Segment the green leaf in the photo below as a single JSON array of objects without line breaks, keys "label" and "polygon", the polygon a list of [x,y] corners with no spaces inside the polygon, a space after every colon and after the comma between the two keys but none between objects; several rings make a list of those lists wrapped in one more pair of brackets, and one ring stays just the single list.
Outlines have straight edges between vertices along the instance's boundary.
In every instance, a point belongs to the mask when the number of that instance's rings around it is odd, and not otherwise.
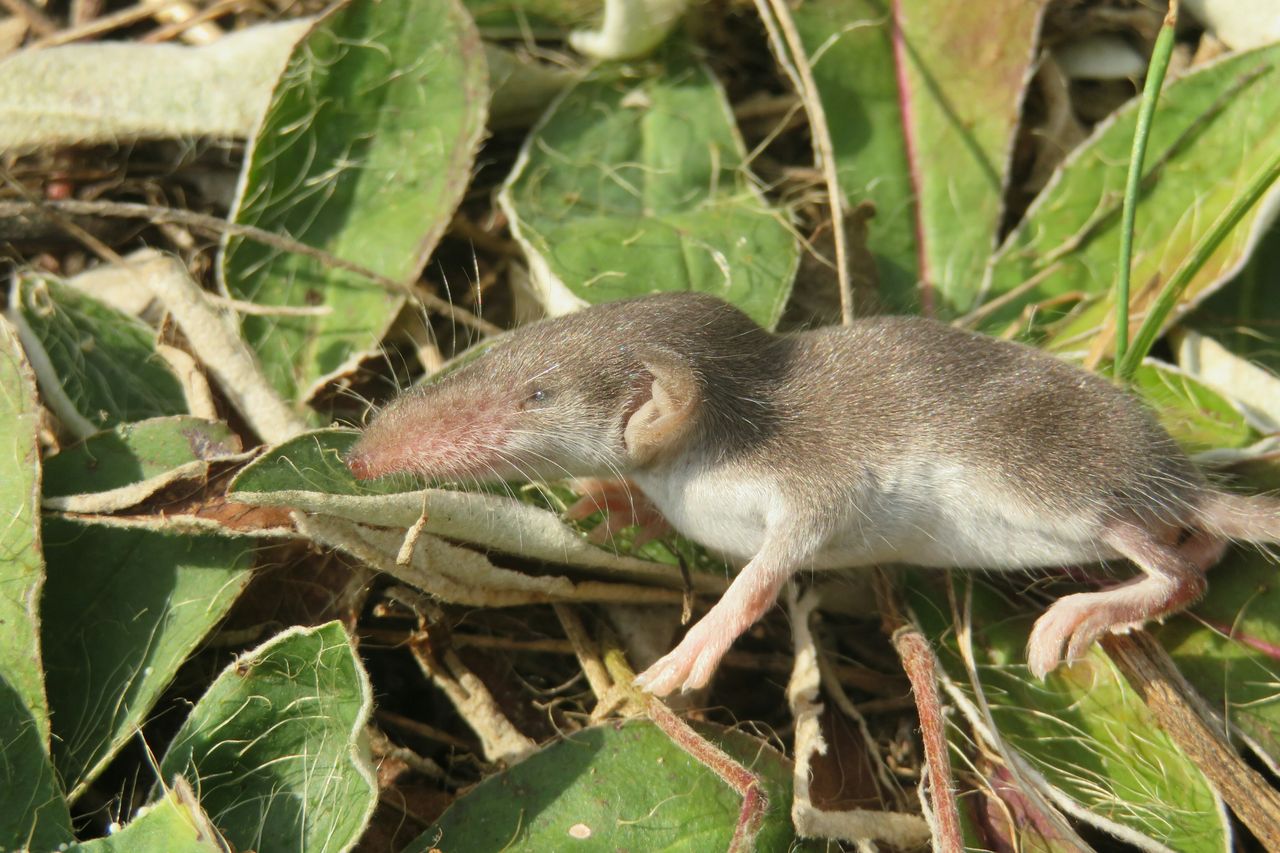
[{"label": "green leaf", "polygon": [[1261,239],[1255,252],[1239,275],[1205,301],[1188,319],[1189,325],[1215,338],[1235,354],[1264,365],[1274,373],[1280,373],[1280,299],[1277,299],[1276,282],[1280,280],[1280,218]]},{"label": "green leaf", "polygon": [[869,199],[876,207],[876,216],[868,224],[868,248],[876,257],[882,298],[895,311],[919,310],[921,303],[920,282],[935,295],[937,314],[951,317],[972,307],[986,262],[998,236],[1009,153],[1036,48],[1042,5],[1016,0],[986,3],[978,16],[969,5],[940,0],[807,0],[792,13],[808,55],[830,128],[841,188],[853,204]]},{"label": "green leaf", "polygon": [[[650,543],[630,557],[587,543],[581,526],[572,528],[559,517],[554,495],[544,487],[532,487],[500,493],[470,492],[448,488],[423,489],[422,484],[407,476],[369,482],[355,481],[341,459],[359,435],[351,430],[320,430],[298,436],[267,451],[238,474],[229,487],[228,498],[251,505],[285,507],[383,527],[409,527],[419,521],[425,503],[427,514],[422,531],[459,541],[561,565],[607,569],[617,573],[615,578],[651,578],[668,583],[673,576],[670,567],[679,565],[680,559],[659,543]],[[675,547],[689,567],[724,574],[723,565],[692,544],[677,542]],[[693,578],[698,588],[706,588],[709,577],[699,570]]]},{"label": "green leaf", "polygon": [[354,648],[340,623],[333,622],[314,628],[291,628],[246,654],[221,673],[195,707],[162,760],[161,777],[184,776],[199,794],[201,805],[234,848],[271,853],[280,851],[316,853],[349,849],[361,835],[376,802],[377,786],[363,734],[371,708],[371,690]]},{"label": "green leaf", "polygon": [[84,435],[125,422],[188,411],[181,384],[155,352],[155,332],[139,320],[119,312],[54,279],[20,275],[13,290],[11,318],[16,321],[37,373],[44,399],[69,429]]},{"label": "green leaf", "polygon": [[[1075,815],[1116,835],[1135,832],[1177,851],[1221,851],[1227,848],[1230,830],[1219,802],[1205,777],[1157,725],[1148,708],[1096,645],[1083,660],[1055,671],[1043,684],[1025,666],[1025,648],[1033,618],[985,584],[974,581],[972,595],[973,652],[980,682],[995,726],[1006,743],[1022,755],[1047,782],[1088,813]],[[973,701],[973,692],[959,652],[946,593],[938,582],[955,583],[953,578],[919,575],[907,588],[909,601],[938,649],[941,662],[961,693]],[[957,589],[958,599],[964,601],[964,589]]]},{"label": "green leaf", "polygon": [[71,845],[69,849],[73,853],[220,853],[225,850],[207,825],[207,818],[199,812],[198,804],[187,801],[175,791],[170,791],[158,802],[149,805],[123,828],[113,834],[84,843]]},{"label": "green leaf", "polygon": [[1173,657],[1179,669],[1229,724],[1239,729],[1266,759],[1273,770],[1280,768],[1280,697],[1275,689],[1280,680],[1280,591],[1275,563],[1264,554],[1237,548],[1211,572],[1208,596],[1192,610],[1193,618],[1176,619],[1157,630],[1157,636]]},{"label": "green leaf", "polygon": [[225,613],[249,579],[252,554],[244,540],[210,536],[169,536],[146,530],[80,524],[50,516],[45,522],[44,535],[48,575],[42,607],[42,631],[50,707],[53,711],[55,763],[74,800],[137,729],[189,653]]},{"label": "green leaf", "polygon": [[[453,0],[423,3],[412,0],[354,0],[321,19],[295,48],[250,150],[233,221],[280,233],[399,281],[411,282],[420,272],[447,225],[469,181],[489,102],[483,51],[469,15]],[[350,368],[384,335],[406,299],[354,273],[328,268],[317,259],[280,250],[235,236],[226,241],[219,270],[229,294],[264,305],[327,308],[328,314],[301,316],[245,316],[241,326],[271,382],[288,399],[306,399],[325,378]]]},{"label": "green leaf", "polygon": [[37,433],[40,418],[34,378],[13,327],[0,316],[0,512],[5,520],[0,528],[0,721],[0,791],[7,792],[0,799],[0,849],[52,848],[71,839],[70,813],[50,763],[49,748],[50,724],[41,664],[38,607],[44,575],[39,523],[40,466]]},{"label": "green leaf", "polygon": [[660,291],[707,291],[725,298],[768,327],[775,325],[789,294],[798,259],[797,244],[783,212],[768,206],[747,171],[744,149],[724,93],[707,68],[673,48],[633,70],[616,65],[603,66],[566,93],[531,134],[499,199],[531,261],[534,283],[550,313],[559,314],[582,306]]},{"label": "green leaf", "polygon": [[[405,853],[423,853],[435,849],[453,851],[647,850],[725,850],[732,836],[743,800],[739,794],[676,745],[651,723],[635,721],[620,725],[605,725],[583,730],[549,746],[510,769],[489,778],[453,803],[435,824],[406,849]],[[755,847],[760,851],[824,849],[819,845],[797,840],[790,822],[791,766],[786,759],[764,743],[742,733],[702,725],[698,730],[762,778],[770,806]]]},{"label": "green leaf", "polygon": [[311,431],[271,448],[248,465],[232,480],[227,497],[254,506],[286,507],[383,527],[408,527],[418,522],[424,505],[428,509],[422,531],[504,552],[564,565],[607,569],[619,573],[616,577],[671,579],[666,567],[683,566],[693,570],[695,584],[704,589],[705,573],[724,577],[725,564],[695,544],[678,536],[631,548],[631,533],[624,531],[606,549],[589,543],[585,535],[598,518],[566,523],[559,515],[577,497],[563,486],[539,484],[494,486],[491,491],[469,492],[442,484],[423,489],[423,483],[407,475],[366,482],[356,481],[342,459],[360,435],[350,430],[331,429]]},{"label": "green leaf", "polygon": [[540,61],[529,53],[507,50],[486,41],[485,53],[492,93],[488,119],[489,128],[493,131],[527,128],[535,123],[553,100],[577,79],[577,73],[570,69]]},{"label": "green leaf", "polygon": [[[1167,85],[1153,123],[1134,238],[1133,300],[1136,320],[1163,283],[1280,144],[1280,87],[1277,83],[1280,45],[1228,56]],[[1110,300],[1118,253],[1120,208],[1137,108],[1136,100],[1123,108],[1071,156],[994,258],[987,282],[987,298],[1009,295],[1007,303],[984,319],[992,331],[1017,322],[1024,310],[1036,305],[1032,328],[1050,333],[1052,346],[1063,350],[1093,336],[1114,313]],[[1257,206],[1222,244],[1185,291],[1183,310],[1199,301],[1242,266],[1254,242],[1250,232],[1265,203]],[[1085,304],[1064,320],[1064,307],[1038,305],[1055,297],[1080,298]]]},{"label": "green leaf", "polygon": [[1231,402],[1199,382],[1169,365],[1148,360],[1133,375],[1133,388],[1154,411],[1164,427],[1187,453],[1193,454],[1226,448],[1241,448],[1249,446],[1261,438],[1260,434],[1250,426],[1243,415]]},{"label": "green leaf", "polygon": [[335,495],[369,495],[418,491],[422,488],[411,476],[391,477],[373,481],[356,481],[343,460],[359,437],[359,432],[342,429],[326,429],[305,433],[271,448],[248,466],[233,480],[228,493],[239,499],[245,493],[265,493],[285,491],[299,491]]},{"label": "green leaf", "polygon": [[552,36],[560,34],[563,30],[589,21],[593,14],[599,14],[599,0],[463,0],[465,6],[482,29],[498,29],[504,35],[543,31]]},{"label": "green leaf", "polygon": [[209,421],[191,416],[175,416],[119,425],[109,431],[93,436],[46,459],[44,471],[44,498],[108,491],[157,478],[198,462],[201,471],[207,469],[206,461],[238,455],[241,450],[240,441],[225,423]]}]

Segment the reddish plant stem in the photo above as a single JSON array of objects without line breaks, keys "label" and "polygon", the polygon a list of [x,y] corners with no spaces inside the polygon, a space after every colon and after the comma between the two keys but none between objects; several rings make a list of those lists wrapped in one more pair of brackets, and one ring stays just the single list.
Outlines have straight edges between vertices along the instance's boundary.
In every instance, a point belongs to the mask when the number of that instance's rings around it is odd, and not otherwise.
[{"label": "reddish plant stem", "polygon": [[729,853],[746,853],[755,849],[755,841],[768,806],[768,800],[763,790],[759,777],[715,745],[700,735],[656,697],[650,697],[647,708],[649,717],[675,744],[709,769],[742,796],[743,801],[737,824],[728,849]]},{"label": "reddish plant stem", "polygon": [[1233,641],[1266,655],[1270,658],[1280,660],[1280,645],[1268,642],[1258,637],[1242,633],[1237,627],[1226,623],[1204,619],[1199,619],[1203,624]]},{"label": "reddish plant stem", "polygon": [[963,850],[963,837],[960,826],[944,721],[936,682],[937,660],[927,640],[916,627],[907,624],[893,632],[892,641],[912,685],[919,717],[921,734],[932,784],[930,792],[936,820],[935,850],[959,853]]},{"label": "reddish plant stem", "polygon": [[964,847],[940,697],[937,686],[938,661],[926,637],[903,613],[897,593],[887,575],[881,570],[877,575],[875,587],[884,626],[899,657],[912,688],[920,724],[921,735],[931,782],[930,794],[934,815],[931,827],[934,832],[933,849],[942,853],[961,853]]},{"label": "reddish plant stem", "polygon": [[921,313],[928,318],[935,314],[933,286],[929,274],[922,201],[923,186],[919,165],[919,149],[915,133],[913,104],[908,71],[909,54],[903,30],[904,17],[900,0],[892,0],[890,29],[905,150],[913,198],[912,204],[920,285]]}]

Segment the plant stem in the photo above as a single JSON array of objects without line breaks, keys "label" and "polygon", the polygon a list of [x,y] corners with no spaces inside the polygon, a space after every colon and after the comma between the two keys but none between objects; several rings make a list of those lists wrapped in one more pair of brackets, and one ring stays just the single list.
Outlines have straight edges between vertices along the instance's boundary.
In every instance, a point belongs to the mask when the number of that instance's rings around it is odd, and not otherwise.
[{"label": "plant stem", "polygon": [[1116,311],[1115,358],[1117,365],[1125,359],[1128,347],[1130,274],[1135,218],[1145,155],[1155,108],[1172,52],[1178,9],[1178,0],[1172,0],[1154,45],[1137,118],[1123,202],[1120,238],[1120,251],[1115,297]]},{"label": "plant stem", "polygon": [[1185,289],[1234,228],[1280,177],[1280,150],[1278,150],[1227,209],[1218,218],[1168,279],[1136,335],[1131,348],[1116,363],[1116,375],[1125,380],[1130,379],[1156,339]]},{"label": "plant stem", "polygon": [[790,79],[800,97],[810,123],[813,145],[826,186],[831,213],[837,278],[840,292],[842,323],[848,326],[854,319],[853,292],[845,217],[845,200],[839,182],[837,164],[830,130],[808,55],[787,3],[782,0],[756,0],[758,13],[767,30],[771,46],[779,64]]}]

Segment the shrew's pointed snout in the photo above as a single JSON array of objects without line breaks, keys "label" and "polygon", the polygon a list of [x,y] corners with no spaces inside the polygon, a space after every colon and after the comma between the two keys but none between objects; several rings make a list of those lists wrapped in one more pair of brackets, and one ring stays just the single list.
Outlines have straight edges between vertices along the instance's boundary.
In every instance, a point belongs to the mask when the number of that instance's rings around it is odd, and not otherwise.
[{"label": "shrew's pointed snout", "polygon": [[344,461],[354,478],[361,481],[373,479],[378,475],[374,474],[374,469],[368,454],[362,451],[357,447],[347,454]]},{"label": "shrew's pointed snout", "polygon": [[402,452],[403,444],[395,441],[393,436],[387,435],[385,429],[376,423],[363,434],[346,454],[343,461],[355,479],[359,481],[373,480],[391,474],[409,471],[410,467]]}]

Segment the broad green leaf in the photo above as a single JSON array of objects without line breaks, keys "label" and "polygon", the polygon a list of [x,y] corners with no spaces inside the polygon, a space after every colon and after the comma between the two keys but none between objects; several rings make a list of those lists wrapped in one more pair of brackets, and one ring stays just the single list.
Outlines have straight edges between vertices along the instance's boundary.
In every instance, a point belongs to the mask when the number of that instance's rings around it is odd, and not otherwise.
[{"label": "broad green leaf", "polygon": [[107,491],[157,478],[194,463],[201,466],[208,461],[236,455],[241,451],[240,441],[225,423],[208,421],[190,416],[175,416],[119,425],[110,430],[91,437],[45,460],[44,473],[44,498]]},{"label": "broad green leaf", "polygon": [[[1270,435],[1280,432],[1280,376],[1261,365],[1233,353],[1219,342],[1192,329],[1179,328],[1170,341],[1180,370],[1219,393],[1237,408],[1250,425],[1264,435]],[[1260,450],[1262,445],[1275,442],[1266,440],[1247,451]]]},{"label": "broad green leaf", "polygon": [[[469,180],[489,104],[483,50],[469,16],[454,0],[423,3],[410,0],[347,3],[325,17],[298,43],[273,96],[264,122],[250,148],[233,219],[237,223],[284,234],[399,281],[410,282],[417,276],[447,226]],[[235,236],[226,241],[219,271],[229,294],[264,305],[324,308],[328,313],[305,316],[245,316],[241,326],[272,384],[288,399],[306,399],[325,378],[352,367],[362,355],[373,350],[402,306],[405,298],[351,272],[329,268],[315,258],[285,252]]]},{"label": "broad green leaf", "polygon": [[[1025,648],[1034,615],[1014,606],[981,581],[974,581],[972,595],[973,651],[979,679],[996,729],[1007,744],[1021,754],[1051,785],[1088,813],[1075,815],[1112,833],[1135,832],[1177,851],[1220,851],[1227,849],[1231,831],[1215,794],[1201,772],[1158,727],[1148,708],[1097,646],[1083,660],[1055,671],[1043,684],[1025,666]],[[956,583],[959,600],[965,599],[961,581],[937,574],[917,576],[908,588],[908,599],[934,643],[946,673],[972,702],[972,688],[960,658],[949,605],[942,583]]]},{"label": "broad green leaf", "polygon": [[[1167,85],[1154,118],[1134,236],[1133,298],[1135,320],[1191,249],[1280,144],[1280,45],[1224,57]],[[1110,301],[1118,254],[1120,208],[1137,107],[1133,101],[1095,132],[1067,161],[999,251],[988,274],[986,299],[1008,297],[1007,303],[984,319],[987,328],[997,330],[1015,323],[1019,331],[1048,331],[1054,348],[1078,348],[1114,314]],[[1175,319],[1241,267],[1255,239],[1251,232],[1263,204],[1258,205],[1221,245],[1190,285]],[[1056,297],[1085,300],[1065,321],[1063,305],[1039,305]]]},{"label": "broad green leaf", "polygon": [[[19,663],[11,660],[12,652],[23,642],[27,627],[20,621],[16,624],[18,636],[5,636],[3,669],[0,673],[0,722],[5,736],[0,743],[0,791],[5,792],[0,804],[0,850],[54,849],[72,838],[71,819],[67,802],[56,776],[48,750],[48,719],[43,702],[33,706],[21,693],[22,685],[14,683],[28,675],[22,671],[40,662],[38,657],[29,657]],[[7,593],[12,584],[5,570],[0,576]],[[7,601],[1,606],[6,612],[11,609],[12,602]]]},{"label": "broad green leaf", "polygon": [[577,79],[577,72],[541,61],[527,53],[505,50],[491,43],[485,42],[485,53],[492,93],[489,110],[488,123],[491,130],[526,128],[534,124],[553,100]]},{"label": "broad green leaf", "polygon": [[43,399],[72,431],[88,433],[121,423],[186,412],[186,402],[180,383],[155,352],[155,332],[139,320],[123,314],[50,277],[19,276],[13,289],[11,317],[18,325],[39,378]]},{"label": "broad green leaf", "polygon": [[531,134],[499,199],[531,262],[534,283],[547,310],[556,315],[587,305],[660,291],[702,290],[726,298],[766,326],[773,327],[789,294],[798,259],[797,244],[783,212],[767,205],[746,168],[744,149],[724,93],[707,68],[673,48],[633,69],[615,65],[603,66],[566,93]]},{"label": "broad green leaf", "polygon": [[1235,354],[1263,364],[1273,372],[1280,373],[1280,300],[1277,296],[1277,283],[1280,279],[1280,220],[1276,221],[1260,242],[1256,250],[1241,273],[1219,291],[1210,296],[1188,319],[1189,325],[1217,339]]},{"label": "broad green leaf", "polygon": [[342,429],[325,429],[303,434],[273,447],[245,468],[232,482],[229,492],[237,501],[249,493],[264,493],[290,491],[352,496],[419,491],[421,487],[410,477],[390,477],[372,481],[358,481],[352,475],[343,460],[359,437],[359,432]]},{"label": "broad green leaf", "polygon": [[54,762],[74,799],[137,729],[187,656],[225,613],[249,579],[252,551],[244,540],[210,536],[169,536],[146,530],[84,525],[50,516],[45,522],[44,535],[48,573],[42,605],[42,628],[49,701],[54,716]]},{"label": "broad green leaf", "polygon": [[[440,851],[663,850],[724,850],[729,846],[743,798],[648,721],[588,728],[549,746],[510,769],[489,778],[453,803],[435,824],[406,849],[406,853]],[[790,822],[791,770],[789,762],[765,743],[739,732],[701,726],[699,730],[762,778],[770,806],[755,847],[760,851],[821,850],[823,845],[797,840]]]},{"label": "broad green leaf", "polygon": [[1180,670],[1228,723],[1236,727],[1263,753],[1273,770],[1280,767],[1280,643],[1280,588],[1275,561],[1245,547],[1236,549],[1209,573],[1210,585],[1206,599],[1192,609],[1193,618],[1176,619],[1158,629],[1157,635],[1174,658]]},{"label": "broad green leaf", "polygon": [[0,798],[0,849],[51,848],[71,839],[70,813],[50,763],[49,747],[50,730],[42,668],[39,628],[39,602],[44,573],[39,524],[40,457],[37,433],[39,414],[34,378],[13,327],[0,316],[0,512],[5,520],[0,526],[0,730],[0,789],[6,793]]},{"label": "broad green leaf", "polygon": [[557,564],[606,569],[618,573],[615,577],[646,577],[670,581],[669,567],[683,563],[696,571],[693,576],[700,589],[708,582],[706,571],[724,576],[724,565],[690,543],[677,539],[670,548],[666,543],[650,543],[629,556],[624,536],[617,552],[590,544],[585,538],[583,524],[571,526],[558,516],[571,496],[566,489],[497,487],[494,492],[471,492],[445,487],[424,488],[409,476],[366,482],[355,481],[341,459],[359,435],[347,429],[308,432],[268,450],[242,471],[231,483],[227,497],[249,505],[286,507],[372,525],[408,527],[418,522],[425,504],[427,511],[422,531],[455,540]]},{"label": "broad green leaf", "polygon": [[868,248],[876,257],[882,299],[895,311],[919,310],[925,293],[939,316],[953,316],[972,308],[987,258],[995,246],[1002,213],[1002,196],[1012,141],[1036,49],[1042,4],[1005,0],[985,4],[980,15],[967,4],[938,0],[807,0],[793,11],[830,128],[841,187],[852,204],[868,200],[876,205],[876,216],[869,222]]},{"label": "broad green leaf", "polygon": [[322,853],[349,849],[361,835],[376,802],[377,786],[364,737],[372,702],[371,688],[354,648],[340,623],[333,622],[314,628],[291,628],[244,655],[220,674],[197,704],[175,738],[161,764],[162,779],[182,775],[198,793],[203,809],[235,849],[272,853]]},{"label": "broad green leaf", "polygon": [[175,792],[170,791],[160,800],[147,806],[123,828],[110,835],[80,844],[71,845],[68,849],[74,853],[220,853],[225,850],[207,824],[207,818],[200,814],[198,804],[186,801]]},{"label": "broad green leaf", "polygon": [[1149,360],[1134,373],[1133,389],[1153,410],[1165,428],[1186,452],[1192,454],[1227,448],[1242,448],[1254,443],[1261,437],[1247,422],[1243,415],[1228,400],[1187,375],[1168,365]]},{"label": "broad green leaf", "polygon": [[478,26],[485,30],[496,30],[498,35],[511,36],[542,31],[552,36],[562,34],[564,30],[590,21],[593,15],[599,14],[600,6],[598,0],[463,0],[464,5],[474,17]]}]

